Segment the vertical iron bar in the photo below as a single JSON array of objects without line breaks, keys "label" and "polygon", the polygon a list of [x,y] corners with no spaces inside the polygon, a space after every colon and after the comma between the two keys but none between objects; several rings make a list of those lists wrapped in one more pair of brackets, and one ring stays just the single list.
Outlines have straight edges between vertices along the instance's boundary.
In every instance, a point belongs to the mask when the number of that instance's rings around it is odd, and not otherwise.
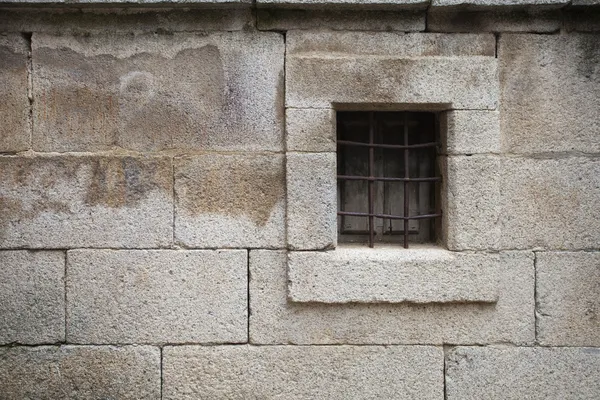
[{"label": "vertical iron bar", "polygon": [[[404,217],[408,217],[409,211],[409,192],[408,188],[409,182],[405,180],[404,185]],[[409,149],[405,147],[404,152],[404,160],[405,178],[409,178]],[[408,114],[406,111],[404,114],[404,145],[408,147]],[[408,248],[409,219],[404,219],[404,248]]]},{"label": "vertical iron bar", "polygon": [[[368,183],[368,190],[369,226],[369,247],[374,248],[374,235],[375,231],[374,224],[374,181],[370,180]],[[369,112],[369,144],[374,144],[374,131],[375,129],[374,112]],[[369,177],[373,177],[374,171],[374,147],[370,146],[369,149],[369,160],[368,171]]]}]

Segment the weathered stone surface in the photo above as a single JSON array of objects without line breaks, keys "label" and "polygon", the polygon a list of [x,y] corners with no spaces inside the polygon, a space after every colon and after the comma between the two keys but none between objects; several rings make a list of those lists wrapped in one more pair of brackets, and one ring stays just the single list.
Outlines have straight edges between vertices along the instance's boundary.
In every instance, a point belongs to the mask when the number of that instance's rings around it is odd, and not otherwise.
[{"label": "weathered stone surface", "polygon": [[69,342],[78,343],[200,343],[247,342],[247,252],[242,250],[200,251],[168,250],[140,251],[89,250],[68,251],[67,300],[67,336]]},{"label": "weathered stone surface", "polygon": [[427,30],[433,32],[533,32],[544,33],[557,32],[562,28],[562,15],[560,10],[534,9],[495,9],[491,11],[476,11],[433,8],[428,14],[427,21]]},{"label": "weathered stone surface", "polygon": [[172,244],[172,164],[170,158],[156,157],[98,156],[41,156],[37,157],[0,157],[0,248],[63,248],[86,247],[162,247]]},{"label": "weathered stone surface", "polygon": [[[566,12],[564,14],[564,29],[568,32],[574,31],[585,32],[596,32],[600,31],[600,7],[592,8],[579,7],[577,8],[571,8]],[[600,4],[600,0],[599,0],[598,4]]]},{"label": "weathered stone surface", "polygon": [[335,111],[331,109],[298,109],[288,108],[286,111],[286,146],[288,151],[319,152],[336,152],[336,133],[335,126],[336,122]]},{"label": "weathered stone surface", "polygon": [[274,7],[297,8],[322,8],[326,7],[331,8],[366,8],[389,9],[426,9],[431,0],[257,0],[256,2],[259,7]]},{"label": "weathered stone surface", "polygon": [[29,146],[30,137],[28,117],[29,113],[28,86],[27,61],[28,45],[24,37],[19,34],[0,34],[0,99],[0,122],[0,152],[14,152],[26,150]]},{"label": "weathered stone surface", "polygon": [[492,347],[460,347],[453,350],[447,358],[446,365],[446,380],[447,396],[448,400],[495,399],[509,400],[525,399],[587,399],[591,400],[600,398],[600,381],[597,374],[600,369],[600,349],[590,348],[572,348]]},{"label": "weathered stone surface", "polygon": [[33,148],[37,150],[52,151],[104,150],[116,147],[142,151],[204,149],[219,150],[281,150],[283,126],[283,65],[284,45],[282,36],[272,32],[193,34],[59,36],[33,34],[34,84],[35,88]]},{"label": "weathered stone surface", "polygon": [[533,248],[562,250],[599,248],[600,219],[596,217],[600,200],[600,159],[596,157],[567,157],[545,158],[511,157],[504,160],[500,190],[502,206],[500,222],[502,231],[501,247],[513,249],[522,248]]},{"label": "weathered stone surface", "polygon": [[382,247],[374,250],[364,246],[338,247],[335,251],[317,252],[290,252],[288,256],[288,296],[291,301],[300,302],[343,303],[392,303],[409,302],[414,303],[485,302],[496,302],[498,298],[498,273],[501,269],[498,255],[453,253],[439,248],[420,248],[406,249],[395,247]]},{"label": "weathered stone surface", "polygon": [[501,140],[499,112],[495,111],[468,111],[456,110],[442,113],[440,120],[440,130],[442,134],[443,148],[447,154],[468,154],[491,153],[499,153],[501,150]]},{"label": "weathered stone surface", "polygon": [[39,347],[18,347],[0,348],[0,392],[5,399],[115,399],[132,399],[157,400],[161,398],[160,389],[161,384],[160,367],[160,348],[145,346],[129,346],[125,347],[103,346],[41,346]]},{"label": "weathered stone surface", "polygon": [[286,35],[286,55],[316,54],[321,55],[349,55],[409,57],[458,56],[486,56],[495,57],[495,37],[490,34],[456,34],[416,33],[410,34],[387,32],[370,32],[292,31]]},{"label": "weathered stone surface", "polygon": [[[498,249],[500,245],[501,227],[499,220],[501,216],[502,204],[500,198],[501,169],[502,165],[499,157],[487,155],[476,155],[472,156],[450,156],[443,158],[444,170],[442,205],[442,237],[448,249],[453,250],[467,250]],[[505,232],[510,236],[510,231]]]},{"label": "weathered stone surface", "polygon": [[175,167],[176,216],[175,221],[176,240],[188,247],[219,248],[252,247],[281,248],[285,246],[285,207],[284,156],[280,154],[258,154],[236,155],[207,154],[199,156],[177,159]]},{"label": "weathered stone surface", "polygon": [[3,0],[4,3],[11,4],[19,3],[22,4],[36,4],[69,5],[73,6],[76,5],[105,5],[109,4],[128,5],[134,5],[138,7],[147,5],[156,6],[157,4],[175,6],[179,5],[192,6],[198,5],[203,6],[225,5],[229,4],[236,5],[247,3],[247,4],[251,3],[251,0],[77,0],[75,3],[68,0]]},{"label": "weathered stone surface", "polygon": [[600,5],[600,0],[571,0],[571,4],[574,6],[587,6]]},{"label": "weathered stone surface", "polygon": [[442,7],[456,7],[458,6],[466,8],[476,8],[499,7],[503,8],[508,7],[529,7],[534,6],[557,7],[561,7],[570,3],[570,0],[431,0],[431,8]]},{"label": "weathered stone surface", "polygon": [[506,151],[516,153],[555,152],[574,151],[589,152],[600,152],[600,121],[597,116],[600,105],[600,35],[579,34],[567,35],[502,35],[499,42],[499,49],[502,111],[501,115],[503,142]]},{"label": "weathered stone surface", "polygon": [[447,343],[464,344],[513,343],[519,344],[532,343],[534,339],[534,277],[533,254],[529,252],[502,252],[499,256],[499,302],[493,305],[475,304],[431,304],[427,305],[407,304],[310,304],[292,303],[287,300],[287,257],[284,251],[252,250],[250,254],[250,339],[252,343],[259,344],[439,344]]},{"label": "weathered stone surface", "polygon": [[335,247],[337,243],[337,193],[336,157],[335,153],[287,153],[286,171],[287,201],[287,235],[288,247],[295,250],[320,249]]},{"label": "weathered stone surface", "polygon": [[441,347],[417,346],[243,346],[222,347],[190,346],[164,347],[164,375],[163,390],[165,399],[225,398],[232,399],[247,399],[251,398],[270,399],[282,398],[289,399],[382,399],[403,398],[438,399],[443,397],[443,355]]},{"label": "weathered stone surface", "polygon": [[65,261],[63,252],[0,251],[0,307],[2,311],[0,315],[0,344],[16,342],[28,344],[47,343],[63,341],[65,337],[65,306],[64,279]]},{"label": "weathered stone surface", "polygon": [[418,105],[441,104],[450,105],[454,109],[493,109],[497,107],[498,94],[496,58],[490,57],[464,57],[450,58],[446,57],[400,58],[392,56],[342,55],[318,55],[305,53],[289,55],[286,59],[286,106],[300,108],[327,108],[334,104],[366,104],[370,103],[385,104],[407,104]]},{"label": "weathered stone surface", "polygon": [[391,10],[331,10],[279,9],[259,9],[257,13],[257,27],[262,30],[277,30],[314,29],[381,31],[398,31],[405,32],[424,31],[426,27],[426,13],[423,9],[414,11],[408,10],[395,11]]},{"label": "weathered stone surface", "polygon": [[539,342],[544,345],[555,346],[600,346],[600,252],[541,252],[536,254],[537,314],[537,329]]}]

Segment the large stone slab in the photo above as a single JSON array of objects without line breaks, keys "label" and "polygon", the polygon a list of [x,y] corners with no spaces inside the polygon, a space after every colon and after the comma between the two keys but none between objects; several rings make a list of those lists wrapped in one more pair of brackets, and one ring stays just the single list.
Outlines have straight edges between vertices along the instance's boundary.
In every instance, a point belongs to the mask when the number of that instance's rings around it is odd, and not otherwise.
[{"label": "large stone slab", "polygon": [[426,9],[431,0],[343,0],[257,0],[258,7],[273,7],[294,8],[298,9],[307,8],[334,8],[351,9],[355,8],[376,9]]},{"label": "large stone slab", "polygon": [[572,34],[563,35],[501,35],[499,43],[499,51],[502,111],[501,117],[504,151],[515,153],[559,152],[574,151],[596,153],[600,151],[600,122],[597,115],[600,108],[600,72],[597,67],[600,62],[600,34]]},{"label": "large stone slab", "polygon": [[286,147],[287,151],[317,152],[336,152],[336,114],[334,110],[330,109],[300,109],[288,108],[286,111]]},{"label": "large stone slab", "polygon": [[117,347],[111,346],[41,346],[39,347],[10,347],[0,348],[0,392],[5,399],[88,399],[159,400],[161,396],[160,349],[156,347],[140,346]]},{"label": "large stone slab", "polygon": [[21,34],[2,34],[0,38],[0,99],[0,121],[0,152],[16,152],[28,149],[30,140],[28,85],[27,59],[28,51],[28,43]]},{"label": "large stone slab", "polygon": [[417,346],[245,346],[220,347],[192,346],[165,347],[163,354],[163,391],[165,399],[187,399],[208,398],[247,399],[251,398],[270,399],[314,399],[319,398],[340,399],[386,399],[399,398],[438,399],[443,397],[443,353],[441,347]]},{"label": "large stone slab", "polygon": [[495,305],[473,304],[317,304],[289,303],[287,296],[287,257],[285,251],[251,250],[250,255],[250,342],[257,344],[441,344],[447,343],[466,344],[513,343],[519,344],[534,343],[534,277],[533,254],[529,252],[502,252],[499,256],[499,300]]},{"label": "large stone slab", "polygon": [[343,246],[333,251],[319,252],[290,252],[288,256],[288,299],[297,302],[345,303],[394,303],[409,302],[413,303],[494,302],[498,301],[498,273],[501,269],[498,256],[490,254],[468,254],[451,252],[437,248],[419,248],[405,249],[394,247],[384,247],[374,250],[364,246]]},{"label": "large stone slab", "polygon": [[530,7],[534,6],[551,7],[555,7],[559,8],[569,4],[571,0],[431,0],[431,8],[434,9],[438,7],[457,7],[478,9],[479,8],[498,7],[502,8],[509,7]]},{"label": "large stone slab", "polygon": [[178,33],[170,34],[60,36],[33,34],[34,84],[35,88],[33,148],[44,151],[90,151],[117,148],[145,151],[172,149],[179,150],[281,150],[283,126],[283,70],[284,44],[282,35],[269,32],[229,32],[231,33],[195,34]]},{"label": "large stone slab", "polygon": [[536,254],[537,334],[539,342],[544,345],[555,346],[593,346],[600,347],[600,284],[600,252],[539,252]]},{"label": "large stone slab", "polygon": [[65,257],[63,252],[0,251],[0,307],[2,311],[0,319],[0,344],[6,344],[15,342],[28,344],[51,343],[65,340],[65,293],[64,289]]},{"label": "large stone slab", "polygon": [[68,252],[67,283],[67,338],[70,343],[204,343],[247,342],[247,254],[246,250],[198,251],[159,250],[149,251],[76,250]]},{"label": "large stone slab", "polygon": [[597,374],[600,369],[600,349],[592,348],[572,348],[488,347],[460,347],[451,351],[446,360],[446,377],[447,399],[452,400],[491,399],[514,400],[527,398],[532,400],[561,399],[587,399],[592,400],[600,398],[600,381]]},{"label": "large stone slab", "polygon": [[251,154],[241,155],[208,154],[177,159],[175,166],[175,182],[176,204],[175,231],[176,241],[188,247],[215,248],[255,247],[270,248],[283,248],[285,240],[285,199],[284,156],[280,154]]},{"label": "large stone slab", "polygon": [[599,248],[600,228],[600,220],[596,217],[600,200],[600,159],[596,157],[559,157],[552,158],[509,157],[503,161],[503,171],[501,175],[501,193],[502,211],[500,215],[500,225],[502,230],[501,247],[513,249],[520,248],[532,248],[561,250],[578,249],[595,249]]},{"label": "large stone slab", "polygon": [[495,111],[474,111],[456,110],[442,113],[440,120],[440,130],[443,150],[448,154],[456,154],[468,155],[484,153],[501,153],[501,138],[499,112]]},{"label": "large stone slab", "polygon": [[158,157],[96,156],[39,156],[35,157],[0,157],[0,248],[63,248],[86,247],[162,247],[172,244],[172,164],[170,158]]},{"label": "large stone slab", "polygon": [[539,8],[507,7],[489,7],[477,10],[448,7],[431,8],[427,16],[427,29],[431,32],[501,32],[554,33],[561,29],[563,22],[563,13],[559,10],[545,7]]}]

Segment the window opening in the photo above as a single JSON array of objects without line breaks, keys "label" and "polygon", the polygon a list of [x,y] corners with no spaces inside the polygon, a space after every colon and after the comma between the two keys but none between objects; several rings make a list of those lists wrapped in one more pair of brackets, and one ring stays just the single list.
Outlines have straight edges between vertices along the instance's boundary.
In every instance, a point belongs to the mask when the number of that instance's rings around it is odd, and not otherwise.
[{"label": "window opening", "polygon": [[437,114],[428,112],[337,112],[338,234],[340,242],[366,242],[373,248],[375,242],[401,242],[406,249],[410,243],[434,242],[441,212],[439,205],[439,196],[441,179],[436,161],[437,151],[439,147]]}]

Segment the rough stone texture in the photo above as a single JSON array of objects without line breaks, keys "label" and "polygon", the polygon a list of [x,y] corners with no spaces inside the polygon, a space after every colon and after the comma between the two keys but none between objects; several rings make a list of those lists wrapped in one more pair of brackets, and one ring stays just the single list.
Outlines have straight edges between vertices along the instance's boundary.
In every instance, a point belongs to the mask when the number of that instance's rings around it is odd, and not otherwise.
[{"label": "rough stone texture", "polygon": [[275,33],[232,32],[207,34],[182,34],[62,36],[33,34],[34,84],[35,88],[33,148],[44,151],[85,151],[104,150],[116,147],[142,151],[206,149],[217,150],[281,150],[283,126],[283,63],[284,45],[282,36]]},{"label": "rough stone texture", "polygon": [[297,250],[333,248],[337,243],[337,196],[336,153],[287,153],[286,174],[287,196],[287,242],[289,248]]},{"label": "rough stone texture", "polygon": [[250,254],[250,300],[251,304],[250,325],[250,341],[257,344],[391,344],[395,343],[410,344],[478,344],[501,343],[531,344],[534,339],[534,277],[533,254],[529,252],[502,252],[499,256],[499,302],[493,305],[475,304],[432,304],[428,305],[402,304],[304,304],[287,302],[287,257],[284,251],[252,250]]},{"label": "rough stone texture", "polygon": [[230,399],[314,399],[318,398],[339,399],[389,399],[401,397],[408,399],[439,399],[443,397],[443,353],[441,348],[424,346],[316,346],[312,347],[298,346],[244,346],[212,347],[188,346],[168,347],[164,349],[164,375],[163,390],[165,399],[225,398]]},{"label": "rough stone texture", "polygon": [[539,252],[536,259],[537,309],[537,336],[540,343],[544,345],[555,346],[600,346],[600,252]]},{"label": "rough stone texture", "polygon": [[365,8],[388,9],[427,9],[431,0],[256,0],[257,6],[262,7],[306,8],[322,8],[326,7],[331,8]]},{"label": "rough stone texture", "polygon": [[25,150],[29,148],[30,137],[28,117],[29,113],[28,86],[27,61],[28,45],[24,37],[17,34],[0,34],[0,99],[0,122],[0,152],[16,152]]},{"label": "rough stone texture", "polygon": [[290,108],[286,110],[286,146],[288,151],[321,152],[336,152],[336,114],[334,110],[330,109],[296,109]]},{"label": "rough stone texture", "polygon": [[600,398],[600,381],[597,374],[600,369],[600,349],[588,348],[530,348],[508,347],[459,347],[451,352],[446,361],[446,380],[447,396],[449,400],[493,399],[512,400],[529,399],[533,400],[564,399],[594,400]]},{"label": "rough stone texture", "polygon": [[172,164],[170,159],[161,157],[95,156],[44,156],[40,157],[0,157],[0,248],[63,248],[86,247],[162,247],[172,244]]},{"label": "rough stone texture", "polygon": [[68,253],[67,296],[67,337],[69,342],[78,343],[200,343],[247,342],[247,254],[246,250],[211,251],[157,250],[153,251],[75,250]]},{"label": "rough stone texture", "polygon": [[40,4],[66,6],[103,5],[111,4],[120,5],[150,6],[163,5],[176,6],[180,5],[191,6],[205,6],[228,5],[250,4],[252,0],[76,0],[75,2],[68,0],[2,0],[3,3],[12,4]]},{"label": "rough stone texture", "polygon": [[564,27],[567,32],[575,31],[584,32],[596,32],[600,31],[600,6],[592,9],[579,7],[580,8],[572,8],[564,13]]},{"label": "rough stone texture", "polygon": [[[471,156],[450,156],[443,158],[444,170],[442,205],[442,238],[449,250],[467,250],[498,249],[501,241],[501,226],[499,222],[501,216],[502,204],[500,199],[501,191],[501,161],[499,157],[486,155],[475,155]],[[506,235],[510,236],[511,231],[507,230]]]},{"label": "rough stone texture", "polygon": [[175,167],[176,212],[175,225],[176,241],[188,247],[228,248],[245,247],[283,248],[285,244],[285,207],[284,156],[280,154],[265,154],[229,155],[208,154],[187,158],[177,159]]},{"label": "rough stone texture", "polygon": [[404,10],[400,11],[362,10],[308,10],[286,9],[258,9],[257,14],[257,27],[262,30],[274,30],[315,29],[385,31],[399,31],[403,32],[424,31],[426,27],[426,11],[416,11]]},{"label": "rough stone texture", "polygon": [[571,0],[571,4],[574,6],[593,6],[600,5],[600,0]]},{"label": "rough stone texture", "polygon": [[506,35],[500,37],[499,48],[502,109],[502,122],[503,144],[507,152],[522,153],[576,151],[587,152],[600,152],[600,122],[598,115],[600,104],[600,35],[582,34],[556,35]]},{"label": "rough stone texture", "polygon": [[490,153],[499,153],[501,150],[501,138],[499,112],[489,111],[462,111],[457,110],[442,113],[440,120],[440,128],[443,144],[443,150],[448,154],[467,154]]},{"label": "rough stone texture", "polygon": [[0,256],[0,320],[0,344],[17,342],[26,344],[49,343],[63,341],[65,337],[65,306],[64,279],[65,261],[63,252],[57,252],[1,251]]},{"label": "rough stone texture", "polygon": [[288,296],[291,301],[300,302],[343,303],[391,303],[410,302],[414,303],[485,302],[496,302],[498,298],[498,273],[501,269],[497,255],[455,253],[437,248],[420,248],[406,249],[394,247],[385,247],[374,250],[364,246],[356,247],[338,247],[335,251],[319,252],[290,252],[288,258]]},{"label": "rough stone texture", "polygon": [[22,347],[0,348],[0,392],[3,399],[65,399],[74,400],[119,399],[126,400],[130,399],[159,400],[161,383],[160,368],[160,349],[147,346],[129,346],[125,347],[103,346],[42,346],[38,347]]},{"label": "rough stone texture", "polygon": [[503,9],[492,11],[473,11],[437,9],[433,9],[427,16],[427,30],[433,32],[530,32],[545,33],[556,32],[560,30],[562,25],[562,15],[559,10],[533,9],[523,9],[509,10]]},{"label": "rough stone texture", "polygon": [[600,228],[600,220],[597,216],[600,202],[600,157],[568,157],[546,158],[511,157],[504,161],[500,194],[501,195],[502,209],[500,221],[502,231],[501,248],[530,248],[563,250],[599,248]]},{"label": "rough stone texture", "polygon": [[557,7],[561,7],[569,4],[571,0],[431,0],[431,8],[442,7],[453,7],[476,8],[499,7],[503,8],[508,7],[529,7],[534,6]]}]

